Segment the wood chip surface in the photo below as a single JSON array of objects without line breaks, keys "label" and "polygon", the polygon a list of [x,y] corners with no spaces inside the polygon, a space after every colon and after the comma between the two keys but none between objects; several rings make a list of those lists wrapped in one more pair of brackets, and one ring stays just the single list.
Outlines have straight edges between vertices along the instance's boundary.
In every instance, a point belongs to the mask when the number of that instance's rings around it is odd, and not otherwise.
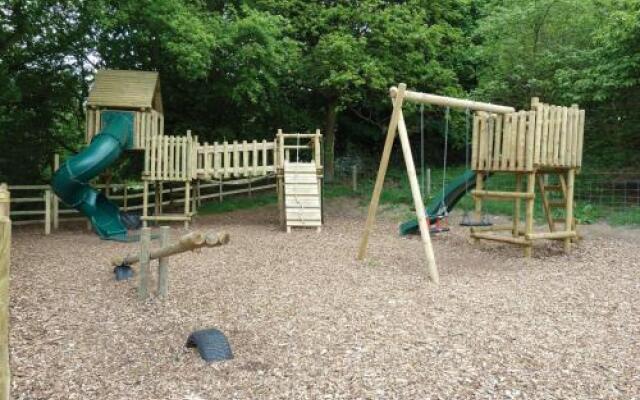
[{"label": "wood chip surface", "polygon": [[[115,282],[109,261],[113,256],[136,252],[136,245],[102,241],[79,225],[66,225],[50,236],[44,236],[40,227],[14,229],[11,275],[11,343],[12,391],[15,399],[591,399],[640,399],[640,232],[602,226],[582,227],[585,238],[570,255],[563,255],[561,243],[538,243],[532,259],[521,258],[521,249],[501,244],[469,243],[467,229],[452,223],[452,231],[433,238],[441,279],[439,288],[428,282],[419,238],[397,237],[398,216],[390,212],[383,213],[376,226],[365,263],[354,260],[366,213],[352,201],[336,200],[326,205],[327,219],[322,231],[297,229],[288,235],[277,228],[278,213],[274,206],[198,219],[193,228],[230,232],[230,245],[172,257],[170,264],[169,295],[165,301],[154,298],[142,304],[136,298],[135,281]],[[235,357],[232,361],[208,364],[184,345],[190,331],[212,327],[222,330],[230,340]],[[185,232],[175,224],[171,232],[174,239]]]}]

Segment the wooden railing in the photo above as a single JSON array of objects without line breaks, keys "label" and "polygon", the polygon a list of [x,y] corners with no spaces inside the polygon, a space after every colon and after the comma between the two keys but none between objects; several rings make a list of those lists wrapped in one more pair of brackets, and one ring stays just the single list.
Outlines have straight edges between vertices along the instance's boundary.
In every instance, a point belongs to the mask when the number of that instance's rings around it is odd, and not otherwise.
[{"label": "wooden railing", "polygon": [[474,170],[485,171],[531,171],[538,168],[580,168],[582,160],[582,148],[584,129],[584,110],[580,110],[576,104],[571,107],[562,107],[540,103],[536,97],[532,101],[532,110],[501,114],[478,112],[474,116],[472,148],[472,166]]},{"label": "wooden railing", "polygon": [[[44,233],[48,234],[58,227],[61,222],[74,222],[87,220],[76,210],[68,207],[59,200],[49,185],[13,185],[8,188],[13,194],[9,202],[18,206],[11,210],[10,214],[13,220],[13,225],[26,225],[39,224],[44,227]],[[197,182],[192,188],[193,193],[189,197],[192,204],[192,209],[206,201],[217,199],[221,202],[225,197],[241,194],[251,195],[257,192],[275,188],[274,178],[270,175],[256,177],[205,183]],[[96,184],[91,186],[102,191],[109,199],[117,204],[122,211],[131,212],[141,211],[143,207],[143,190],[142,186],[127,184]],[[186,196],[184,186],[169,187],[165,185],[162,192],[164,196],[162,203],[165,207],[172,204],[184,204]],[[155,205],[155,191],[152,186],[149,193],[149,208],[153,209]]]},{"label": "wooden railing", "polygon": [[195,166],[193,161],[196,155],[196,142],[189,131],[186,136],[159,135],[147,138],[145,149],[144,164],[144,168],[142,176],[143,180],[160,181],[188,181],[193,179],[195,174]]},{"label": "wooden railing", "polygon": [[274,157],[276,145],[274,141],[269,141],[263,140],[259,142],[254,140],[250,142],[244,141],[240,142],[234,141],[231,143],[225,141],[221,143],[215,142],[212,144],[205,143],[201,145],[197,145],[196,176],[193,178],[204,179],[226,179],[232,177],[248,177],[265,175],[275,172],[275,162]]}]

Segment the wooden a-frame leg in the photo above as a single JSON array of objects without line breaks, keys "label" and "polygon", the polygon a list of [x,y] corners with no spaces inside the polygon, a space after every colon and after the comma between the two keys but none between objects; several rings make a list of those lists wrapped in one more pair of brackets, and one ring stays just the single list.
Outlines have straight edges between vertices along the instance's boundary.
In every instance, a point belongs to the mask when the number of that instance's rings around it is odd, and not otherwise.
[{"label": "wooden a-frame leg", "polygon": [[145,180],[144,179],[143,188],[143,227],[148,227],[148,222],[146,218],[148,217],[148,205],[149,185],[149,181]]},{"label": "wooden a-frame leg", "polygon": [[430,238],[430,233],[423,201],[418,181],[407,131],[402,113],[401,112],[398,122],[398,133],[401,143],[413,199],[425,254],[427,265],[427,270],[432,283],[439,284],[439,277],[434,254]]},{"label": "wooden a-frame leg", "polygon": [[400,83],[394,103],[392,115],[389,124],[384,147],[375,184],[370,203],[368,213],[357,256],[358,261],[365,258],[369,237],[374,224],[380,197],[393,145],[397,131],[398,121],[401,114],[404,95],[406,89],[406,85]]}]

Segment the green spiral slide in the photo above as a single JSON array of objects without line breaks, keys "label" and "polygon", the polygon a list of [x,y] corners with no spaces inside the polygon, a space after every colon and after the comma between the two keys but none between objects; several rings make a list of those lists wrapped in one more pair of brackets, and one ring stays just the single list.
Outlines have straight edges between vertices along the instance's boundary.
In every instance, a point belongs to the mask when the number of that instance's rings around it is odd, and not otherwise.
[{"label": "green spiral slide", "polygon": [[88,182],[107,168],[119,158],[124,150],[130,148],[133,140],[133,113],[122,111],[101,111],[102,129],[94,138],[88,147],[62,164],[60,168],[54,174],[51,185],[54,191],[63,202],[79,211],[89,219],[95,231],[103,239],[124,241],[127,237],[127,226],[126,219],[121,213],[117,205],[108,200],[103,194],[90,186]]},{"label": "green spiral slide", "polygon": [[[474,188],[476,183],[476,173],[471,170],[467,170],[455,179],[438,194],[433,199],[427,207],[427,215],[430,224],[435,223],[437,218],[443,216],[448,211],[454,208],[455,206],[466,193],[470,189]],[[416,218],[402,223],[399,228],[400,235],[404,236],[418,231],[418,222]]]}]

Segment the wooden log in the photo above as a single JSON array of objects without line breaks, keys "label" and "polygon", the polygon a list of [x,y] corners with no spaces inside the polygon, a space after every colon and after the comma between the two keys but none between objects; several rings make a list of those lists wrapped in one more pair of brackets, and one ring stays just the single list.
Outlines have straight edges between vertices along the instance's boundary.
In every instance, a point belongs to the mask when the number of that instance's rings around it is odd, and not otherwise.
[{"label": "wooden log", "polygon": [[540,158],[540,165],[545,166],[549,164],[547,163],[549,150],[548,151],[549,143],[550,117],[550,108],[548,104],[543,104],[543,124],[541,137]]},{"label": "wooden log", "polygon": [[[141,229],[140,246],[140,251],[136,258],[140,262],[138,288],[137,292],[138,294],[138,299],[143,301],[147,299],[149,294],[148,290],[149,278],[149,261],[150,263],[149,250],[151,237],[150,232],[150,228],[146,227]],[[130,265],[133,263],[127,263],[124,262],[113,265]]]},{"label": "wooden log", "polygon": [[526,141],[528,121],[527,122],[528,113],[525,111],[520,111],[519,113],[518,136],[517,153],[516,170],[521,171],[526,170],[526,154],[527,150],[526,145]]},{"label": "wooden log", "polygon": [[[196,231],[184,235],[175,243],[153,250],[149,252],[149,260],[154,260],[164,257],[168,257],[188,251],[192,251],[204,247],[208,248],[221,246],[230,242],[230,235],[227,233],[216,233],[211,231],[203,233],[204,232]],[[111,262],[112,266],[127,265],[132,265],[141,261],[140,254],[136,254],[123,257],[114,257]]]},{"label": "wooden log", "polygon": [[487,146],[486,144],[488,136],[489,124],[489,115],[483,112],[479,114],[481,118],[481,122],[479,134],[478,139],[478,170],[486,170],[486,152]]},{"label": "wooden log", "polygon": [[[481,102],[450,97],[442,96],[419,92],[411,91],[406,90],[405,95],[406,100],[416,103],[437,105],[447,107],[464,109],[468,109],[476,111],[483,111],[493,113],[507,113],[516,111],[513,107],[504,106]],[[396,98],[399,92],[399,87],[392,87],[390,90],[390,95],[392,99]]]},{"label": "wooden log", "polygon": [[547,232],[537,233],[525,234],[525,238],[529,240],[537,240],[542,239],[559,240],[557,239],[569,240],[576,237],[576,232],[570,231],[558,231],[554,232]]},{"label": "wooden log", "polygon": [[[383,187],[384,181],[397,131],[398,121],[401,115],[404,96],[406,88],[406,84],[400,84],[397,92],[393,101],[393,109],[386,136],[385,143],[369,207],[364,230],[361,239],[357,257],[358,260],[362,260],[365,256],[369,237],[374,224],[380,197]],[[277,132],[281,135],[281,129]]]},{"label": "wooden log", "polygon": [[562,107],[561,121],[560,132],[559,165],[563,166],[568,166],[567,148],[567,141],[569,133],[568,107]]},{"label": "wooden log", "polygon": [[547,194],[547,188],[550,186],[545,184],[545,178],[548,178],[547,174],[543,177],[542,175],[538,175],[538,182],[540,190],[543,207],[544,212],[547,220],[547,223],[551,232],[555,231],[555,226],[551,211]]},{"label": "wooden log", "polygon": [[513,229],[513,224],[505,224],[501,225],[481,226],[474,226],[469,229],[473,233],[489,232],[512,231]]},{"label": "wooden log", "polygon": [[540,162],[540,151],[542,140],[542,136],[543,108],[540,102],[538,97],[533,97],[531,100],[531,109],[535,114],[535,127],[533,133],[534,138],[533,161],[532,161],[534,165],[538,165]]},{"label": "wooden log", "polygon": [[535,194],[524,192],[517,191],[517,192],[494,191],[482,190],[476,190],[471,191],[472,196],[485,198],[504,199],[512,200],[513,199],[527,199],[534,198]]},{"label": "wooden log", "polygon": [[509,158],[508,171],[515,171],[517,168],[517,155],[518,151],[519,135],[520,119],[521,117],[519,113],[512,113],[511,136],[509,154]]},{"label": "wooden log", "polygon": [[471,233],[471,237],[475,239],[489,240],[524,246],[530,246],[530,241],[520,237],[516,238],[509,236],[502,236],[496,235],[489,233],[485,233],[477,232],[475,233]]}]

